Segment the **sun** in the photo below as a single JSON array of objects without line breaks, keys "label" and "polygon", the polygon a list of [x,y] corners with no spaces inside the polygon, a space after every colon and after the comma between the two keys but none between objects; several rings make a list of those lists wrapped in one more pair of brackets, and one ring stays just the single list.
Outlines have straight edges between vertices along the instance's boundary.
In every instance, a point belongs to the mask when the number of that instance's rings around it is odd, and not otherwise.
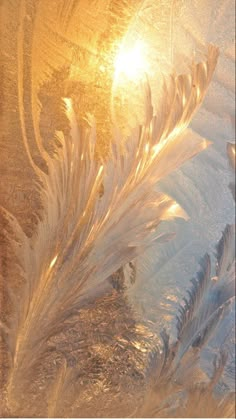
[{"label": "sun", "polygon": [[125,78],[129,80],[135,81],[140,79],[146,72],[147,74],[148,68],[147,61],[145,55],[145,46],[143,42],[138,40],[131,46],[126,46],[122,45],[118,53],[114,63],[115,72],[114,77],[115,81],[121,78]]}]

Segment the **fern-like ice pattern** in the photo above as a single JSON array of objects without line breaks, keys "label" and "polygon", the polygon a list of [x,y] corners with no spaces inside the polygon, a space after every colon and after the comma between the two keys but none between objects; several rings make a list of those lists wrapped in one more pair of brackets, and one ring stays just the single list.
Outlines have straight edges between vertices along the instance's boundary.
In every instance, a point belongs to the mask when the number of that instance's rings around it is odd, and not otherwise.
[{"label": "fern-like ice pattern", "polygon": [[[192,217],[172,194],[162,188],[167,178],[186,162],[201,152],[205,153],[211,143],[191,122],[202,104],[217,67],[219,49],[216,42],[201,48],[200,56],[184,58],[187,69],[173,71],[173,62],[180,64],[182,55],[177,59],[174,28],[183,11],[179,1],[161,2],[155,8],[150,1],[79,1],[9,0],[1,3],[4,20],[2,29],[3,49],[3,74],[0,202],[0,303],[0,358],[1,416],[64,417],[122,416],[151,417],[194,417],[193,405],[198,407],[197,415],[230,417],[233,413],[232,370],[234,359],[231,339],[233,334],[232,315],[234,308],[234,226],[228,223],[217,246],[215,257],[207,253],[200,262],[200,268],[183,302],[177,309],[175,339],[164,329],[159,333],[151,320],[145,320],[131,294],[140,281],[140,267],[148,249],[160,249],[177,240],[173,226],[177,219],[187,220]],[[134,30],[143,21],[144,37],[149,34],[153,48],[154,33],[161,32],[157,42],[160,53],[164,54],[162,37],[169,46],[166,55],[170,61],[156,91],[153,76],[133,91],[129,106],[132,112],[114,102],[113,63],[119,44],[130,27]],[[232,143],[228,143],[227,151],[232,167],[234,163],[235,149]],[[190,49],[194,32],[186,43],[186,51]],[[162,13],[162,24],[151,19]],[[211,353],[210,372],[204,367]],[[216,21],[224,12],[223,1]],[[154,53],[151,64],[155,67],[157,59]],[[185,19],[183,27],[188,32]]]}]

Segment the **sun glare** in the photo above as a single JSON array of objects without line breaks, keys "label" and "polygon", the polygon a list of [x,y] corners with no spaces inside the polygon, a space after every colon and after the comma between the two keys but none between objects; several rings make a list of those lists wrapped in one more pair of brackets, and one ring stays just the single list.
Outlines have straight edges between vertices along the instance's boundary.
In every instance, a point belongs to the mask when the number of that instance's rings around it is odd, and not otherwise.
[{"label": "sun glare", "polygon": [[125,77],[129,79],[134,81],[142,76],[147,70],[147,63],[145,59],[145,51],[144,44],[140,41],[136,41],[132,47],[126,47],[122,46],[116,58],[114,66],[115,68],[115,81],[120,77]]}]

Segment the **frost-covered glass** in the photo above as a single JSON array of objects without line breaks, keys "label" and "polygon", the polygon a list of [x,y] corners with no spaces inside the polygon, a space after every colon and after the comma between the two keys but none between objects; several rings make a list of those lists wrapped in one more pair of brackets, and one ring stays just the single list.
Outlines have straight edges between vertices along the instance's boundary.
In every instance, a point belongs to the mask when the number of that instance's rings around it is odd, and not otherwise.
[{"label": "frost-covered glass", "polygon": [[234,1],[224,0],[1,0],[1,68],[0,257],[0,416],[12,417],[234,417],[234,323],[235,313],[234,190],[233,172],[235,168],[234,119]]}]

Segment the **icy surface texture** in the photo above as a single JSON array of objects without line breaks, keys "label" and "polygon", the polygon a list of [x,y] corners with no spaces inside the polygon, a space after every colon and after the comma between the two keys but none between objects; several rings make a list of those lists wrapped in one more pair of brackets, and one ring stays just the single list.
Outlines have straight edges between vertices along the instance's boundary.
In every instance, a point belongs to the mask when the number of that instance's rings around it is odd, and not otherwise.
[{"label": "icy surface texture", "polygon": [[[233,416],[234,367],[235,363],[234,340],[234,209],[232,168],[235,154],[234,2],[225,0],[2,0],[0,4],[1,18],[1,62],[0,258],[0,415],[8,417],[158,417]],[[128,80],[123,73],[116,80],[114,64],[121,45],[128,50],[137,40],[141,43],[147,65],[140,80]]]}]

